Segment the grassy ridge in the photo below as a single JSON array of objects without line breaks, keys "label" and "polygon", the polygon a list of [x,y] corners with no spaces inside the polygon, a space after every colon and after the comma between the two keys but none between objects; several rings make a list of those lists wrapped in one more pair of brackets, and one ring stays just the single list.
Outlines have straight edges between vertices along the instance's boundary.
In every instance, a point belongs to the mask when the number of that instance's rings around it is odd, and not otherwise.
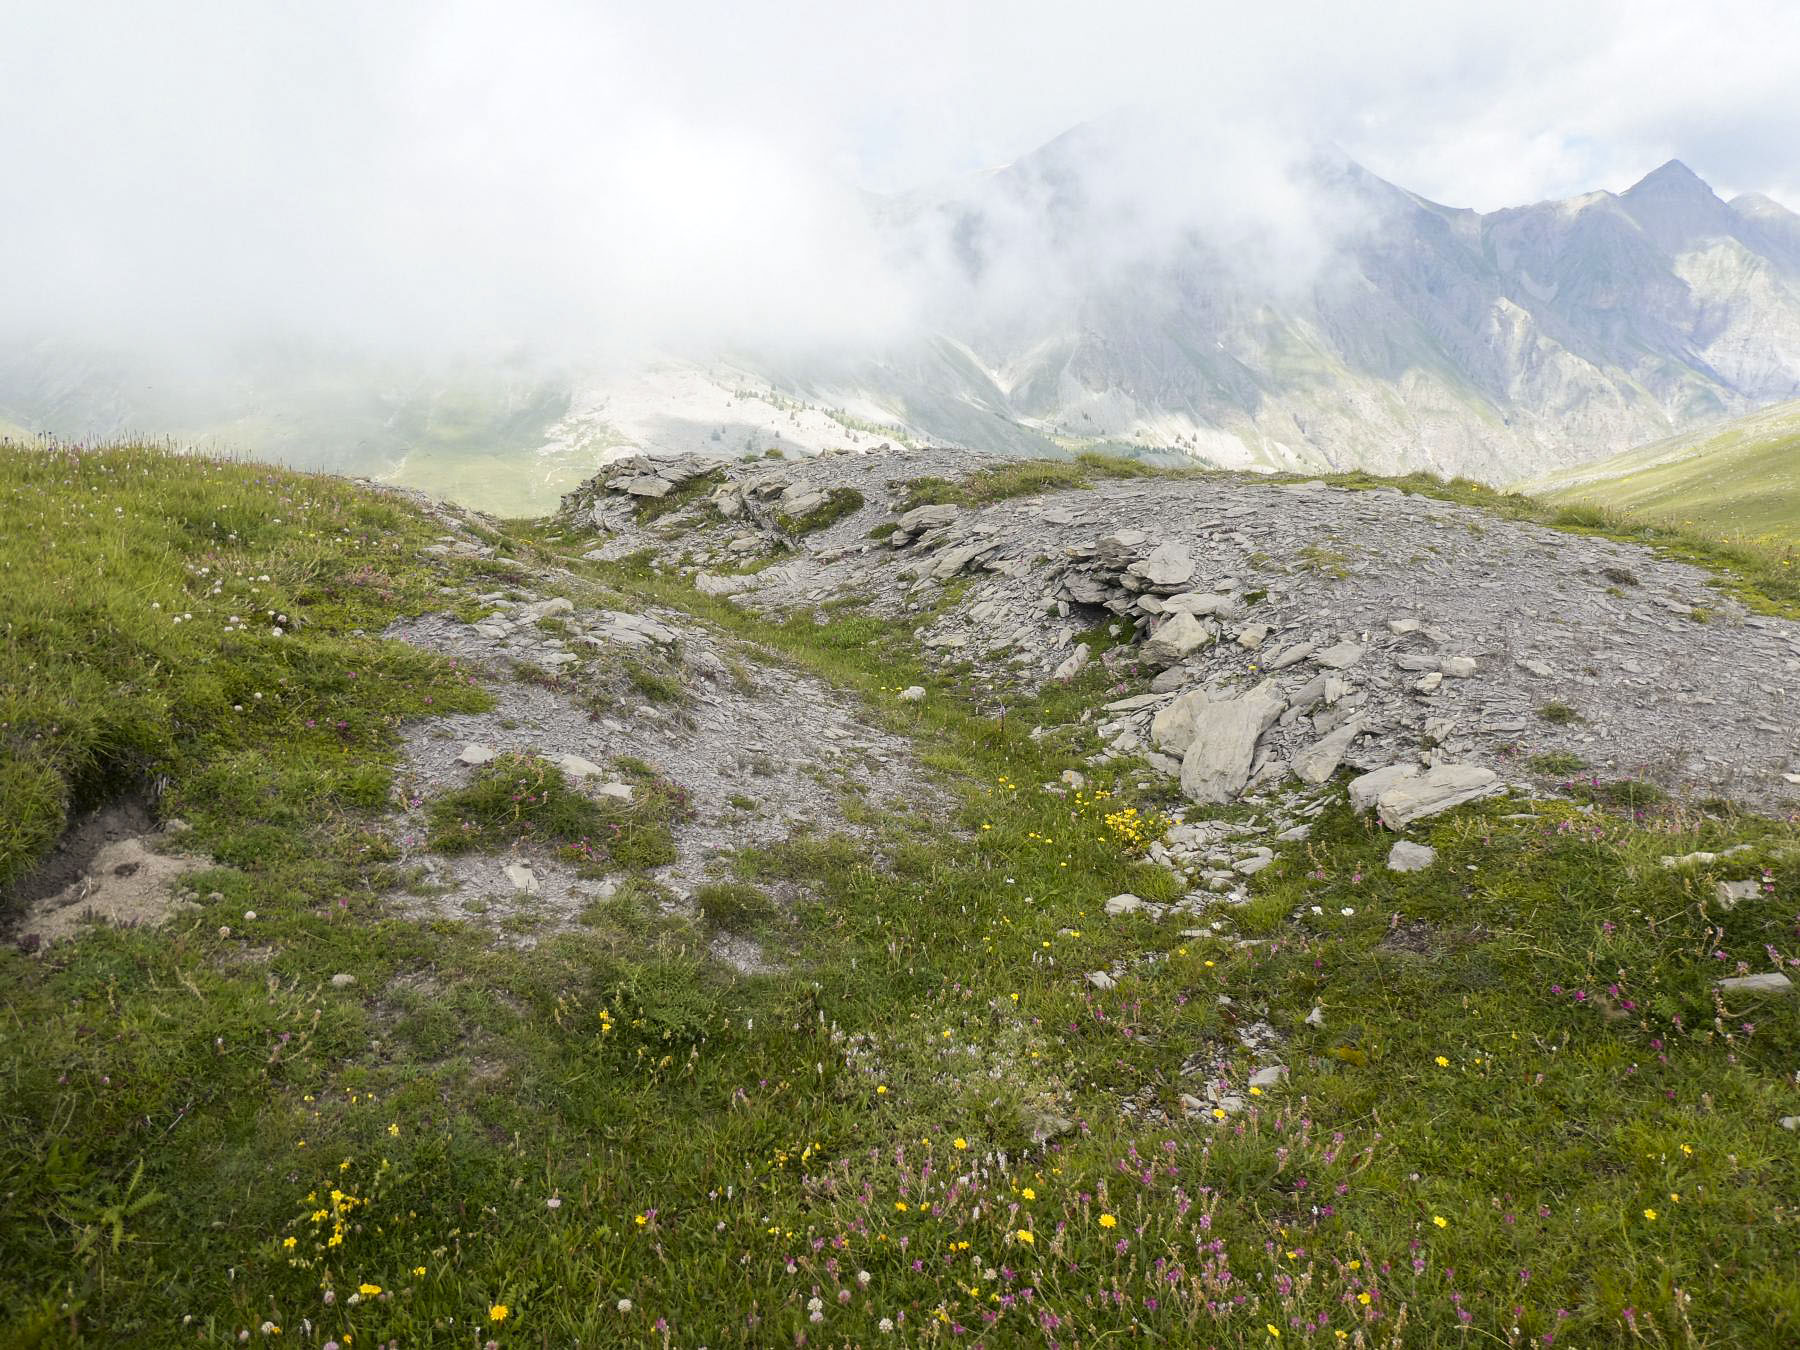
[{"label": "grassy ridge", "polygon": [[385,797],[384,755],[396,719],[479,698],[443,664],[409,647],[351,637],[423,606],[436,579],[416,559],[432,532],[416,513],[335,479],[138,449],[110,451],[0,447],[0,800],[0,887],[16,878],[58,836],[70,811],[156,779],[172,779],[181,810],[237,809],[223,792],[271,792],[313,812],[379,806]]},{"label": "grassy ridge", "polygon": [[[97,931],[39,958],[0,952],[0,1342],[24,1345],[305,1343],[443,1345],[1097,1344],[1133,1335],[1164,1344],[1773,1344],[1800,1336],[1800,1291],[1791,1274],[1800,1166],[1775,1117],[1794,1112],[1795,999],[1716,999],[1717,975],[1794,959],[1800,852],[1793,825],[1668,807],[1633,813],[1495,804],[1435,822],[1436,870],[1400,877],[1381,866],[1389,838],[1338,809],[1264,872],[1225,936],[1197,936],[1100,911],[1116,891],[1168,899],[1174,885],[1139,855],[1173,801],[1100,772],[1080,794],[1044,791],[1093,744],[1078,717],[1104,693],[1100,671],[999,714],[976,684],[926,667],[905,630],[848,609],[769,626],[648,566],[562,559],[578,602],[679,605],[862,697],[943,779],[950,807],[865,818],[872,840],[807,835],[730,857],[692,919],[662,909],[651,873],[628,873],[618,899],[525,951],[465,924],[399,917],[400,876],[380,828],[397,722],[481,699],[465,673],[366,637],[392,608],[459,605],[438,584],[507,585],[419,558],[434,530],[408,507],[323,480],[124,454],[0,461],[0,490],[17,505],[0,540],[35,590],[10,609],[5,686],[59,756],[18,741],[72,791],[149,769],[221,865],[198,880],[202,903],[161,931]],[[793,892],[784,975],[734,979],[701,956],[710,926],[777,933],[766,897]],[[39,610],[83,598],[120,618],[101,683],[78,685],[76,635]],[[1661,855],[1739,842],[1731,873],[1761,877],[1764,895],[1721,913],[1707,871],[1662,868]],[[277,611],[311,616],[281,636],[223,631],[245,588],[281,577]],[[1289,1080],[1251,1095],[1238,1033],[1262,1022],[1280,1037]],[[1183,1118],[1197,1062],[1247,1096],[1241,1116]],[[145,734],[133,757],[76,751],[101,745],[115,688]],[[508,835],[517,804],[478,792],[443,809]],[[496,541],[510,557],[550,558],[546,536],[522,526]],[[235,707],[259,690],[284,702],[264,723]],[[1104,993],[1082,978],[1117,962],[1131,968]],[[109,523],[114,506],[141,520],[145,544]],[[184,709],[224,685],[205,719]],[[194,625],[160,622],[176,597]],[[56,742],[48,726],[100,729]]]}]

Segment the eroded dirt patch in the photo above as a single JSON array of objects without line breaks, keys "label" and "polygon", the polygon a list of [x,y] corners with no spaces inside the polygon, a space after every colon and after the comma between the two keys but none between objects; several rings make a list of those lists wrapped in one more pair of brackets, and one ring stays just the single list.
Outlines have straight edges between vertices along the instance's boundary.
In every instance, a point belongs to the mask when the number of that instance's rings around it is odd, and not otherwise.
[{"label": "eroded dirt patch", "polygon": [[177,884],[183,875],[212,865],[207,858],[158,849],[182,833],[154,831],[147,804],[132,798],[97,810],[74,824],[42,867],[15,888],[14,900],[25,904],[10,933],[13,942],[30,951],[75,937],[84,924],[103,923],[124,927],[161,924],[186,903],[179,898]]}]

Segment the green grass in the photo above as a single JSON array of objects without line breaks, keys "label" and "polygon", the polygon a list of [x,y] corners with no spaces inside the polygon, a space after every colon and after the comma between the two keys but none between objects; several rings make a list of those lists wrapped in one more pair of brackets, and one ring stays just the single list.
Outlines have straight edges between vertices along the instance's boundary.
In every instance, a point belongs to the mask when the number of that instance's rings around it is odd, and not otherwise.
[{"label": "green grass", "polygon": [[[92,655],[38,611],[87,596],[131,610],[221,552],[218,539],[170,539],[118,574],[95,565],[136,544],[109,529],[110,508],[203,517],[238,496],[283,523],[257,544],[257,575],[326,519],[296,512],[390,508],[340,485],[257,468],[144,459],[0,461],[9,525],[0,542],[34,589],[4,612],[35,644],[1,646],[8,694],[54,660],[66,703],[32,726],[103,724],[114,697],[147,709],[149,763],[221,865],[196,880],[207,901],[163,930],[97,930],[42,957],[0,955],[0,1344],[174,1344],[303,1343],[501,1345],[1081,1344],[1250,1345],[1421,1344],[1541,1343],[1779,1345],[1800,1337],[1800,1290],[1790,1274],[1800,1156],[1774,1119],[1793,1112],[1798,1001],[1714,997],[1719,975],[1793,958],[1800,847],[1794,824],[1704,815],[1611,792],[1582,807],[1495,802],[1431,822],[1434,868],[1401,876],[1383,867],[1391,836],[1338,806],[1255,880],[1252,903],[1216,938],[1101,911],[1112,893],[1168,898],[1178,885],[1138,857],[1122,808],[1157,809],[1084,760],[1099,672],[997,712],[978,681],[927,666],[903,625],[849,612],[770,625],[636,562],[591,565],[548,554],[519,526],[514,557],[572,569],[571,587],[614,606],[675,605],[839,687],[912,743],[942,793],[871,820],[866,837],[811,833],[730,855],[691,925],[665,905],[646,858],[615,861],[625,884],[568,930],[515,949],[475,925],[399,917],[383,792],[399,720],[467,706],[483,695],[443,662],[367,684],[385,605],[432,605],[455,574],[404,546],[436,533],[401,507],[358,544],[328,545],[304,580],[322,588],[289,689],[327,687],[345,730],[283,713],[243,747],[239,722],[178,715],[189,679],[229,679],[267,644],[196,624],[156,660]],[[766,930],[774,890],[804,938],[780,975],[743,979],[702,958],[708,931]],[[1661,856],[1740,843],[1728,875],[1766,877],[1764,896],[1718,912],[1711,871],[1662,868]],[[1250,1096],[1238,1031],[1262,1021],[1281,1036],[1287,1083]],[[1246,1096],[1241,1116],[1182,1116],[1197,1054]],[[495,847],[541,806],[482,796]],[[1074,766],[1093,782],[1069,797],[1040,788]],[[346,580],[379,560],[390,602]],[[36,756],[67,792],[81,757]],[[675,809],[640,779],[640,806],[667,821]],[[108,661],[102,680],[81,686],[77,655]],[[1103,994],[1082,976],[1117,965],[1125,973]],[[916,682],[929,697],[902,705],[890,691]]]},{"label": "green grass", "polygon": [[428,814],[431,823],[430,846],[440,852],[501,851],[521,842],[542,840],[566,845],[598,834],[603,826],[600,809],[594,801],[567,783],[559,767],[530,755],[506,754],[479,769],[470,785],[431,801]]},{"label": "green grass", "polygon": [[747,932],[772,919],[777,912],[774,902],[756,886],[743,882],[716,882],[701,886],[695,892],[693,898],[707,924],[714,929],[735,932]]},{"label": "green grass", "polygon": [[724,469],[719,469],[689,479],[673,488],[662,497],[641,497],[636,499],[634,506],[635,517],[641,523],[647,523],[676,512],[699,501],[711,493],[724,479]]},{"label": "green grass", "polygon": [[834,487],[828,491],[823,502],[800,516],[777,515],[776,524],[788,535],[805,535],[824,529],[861,509],[865,503],[864,495],[854,488]]},{"label": "green grass", "polygon": [[908,481],[906,498],[899,504],[902,511],[929,504],[951,504],[978,506],[1020,496],[1055,491],[1091,488],[1096,481],[1105,479],[1159,477],[1202,477],[1206,471],[1163,468],[1119,456],[1084,451],[1069,460],[1033,460],[1009,461],[979,470],[957,481],[928,476]]},{"label": "green grass", "polygon": [[678,677],[670,671],[662,669],[648,659],[631,657],[621,660],[620,666],[630,686],[645,698],[655,703],[670,704],[680,702],[685,694]]},{"label": "green grass", "polygon": [[415,555],[435,534],[411,509],[338,480],[136,449],[101,452],[53,451],[0,446],[0,786],[0,887],[18,878],[59,834],[69,813],[166,779],[165,807],[210,831],[236,831],[241,817],[265,814],[279,824],[310,825],[320,816],[353,820],[365,770],[387,762],[398,721],[430,712],[482,706],[486,698],[445,662],[401,644],[352,636],[427,607],[448,567],[428,568]]},{"label": "green grass", "polygon": [[1720,427],[1676,436],[1601,461],[1547,474],[1526,486],[1554,503],[1588,504],[1723,538],[1800,548],[1800,403],[1788,403],[1753,413]]}]

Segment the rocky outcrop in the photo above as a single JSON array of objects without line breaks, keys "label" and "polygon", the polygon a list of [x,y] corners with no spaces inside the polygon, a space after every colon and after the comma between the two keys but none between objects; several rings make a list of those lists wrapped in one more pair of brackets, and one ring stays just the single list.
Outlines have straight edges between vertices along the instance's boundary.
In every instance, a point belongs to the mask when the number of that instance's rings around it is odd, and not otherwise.
[{"label": "rocky outcrop", "polygon": [[[1139,757],[1204,801],[1263,792],[1289,778],[1320,786],[1339,773],[1391,772],[1361,805],[1395,827],[1503,788],[1522,771],[1514,747],[1577,757],[1599,775],[1642,777],[1761,804],[1789,800],[1800,765],[1800,626],[1748,612],[1694,569],[1622,543],[1510,522],[1424,495],[1228,477],[1097,479],[1091,488],[973,503],[914,501],[912,483],[931,479],[931,492],[997,462],[960,451],[833,455],[803,463],[642,462],[631,475],[718,473],[718,484],[644,530],[618,465],[571,497],[569,518],[589,530],[606,521],[593,555],[614,558],[655,547],[706,591],[771,615],[856,603],[909,627],[934,661],[970,663],[995,692],[1105,675],[1126,694],[1092,710],[1100,760]],[[853,488],[864,506],[798,540],[783,530],[775,504]],[[1187,764],[1203,709],[1220,732]],[[1537,711],[1555,703],[1569,710],[1552,722]]]}]

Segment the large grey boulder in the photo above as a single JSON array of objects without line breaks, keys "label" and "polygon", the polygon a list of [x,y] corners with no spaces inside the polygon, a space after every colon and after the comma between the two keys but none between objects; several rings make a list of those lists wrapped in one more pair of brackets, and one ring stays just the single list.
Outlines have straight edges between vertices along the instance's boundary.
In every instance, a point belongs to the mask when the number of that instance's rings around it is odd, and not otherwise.
[{"label": "large grey boulder", "polygon": [[912,509],[901,516],[899,522],[900,528],[915,533],[932,528],[937,528],[951,523],[960,514],[960,507],[954,504],[929,504]]},{"label": "large grey boulder", "polygon": [[1788,976],[1779,972],[1764,972],[1746,976],[1725,978],[1716,982],[1721,993],[1766,994],[1783,994],[1789,992],[1793,986]]},{"label": "large grey boulder", "polygon": [[1183,755],[1194,739],[1203,712],[1211,704],[1211,698],[1205,689],[1197,689],[1181,695],[1153,716],[1150,728],[1151,737],[1155,744],[1172,754]]},{"label": "large grey boulder", "polygon": [[1350,784],[1351,804],[1359,812],[1372,803],[1381,822],[1391,829],[1400,829],[1413,822],[1494,793],[1498,786],[1498,774],[1484,767],[1470,764],[1441,764],[1422,770],[1416,765],[1393,765],[1359,777]]},{"label": "large grey boulder", "polygon": [[1404,873],[1426,870],[1435,863],[1437,856],[1435,849],[1428,846],[1401,839],[1392,846],[1386,861],[1387,870]]},{"label": "large grey boulder", "polygon": [[1165,666],[1176,664],[1194,651],[1212,641],[1216,635],[1216,627],[1207,622],[1203,622],[1184,612],[1178,612],[1169,619],[1143,644],[1142,654],[1148,661]]},{"label": "large grey boulder", "polygon": [[1417,764],[1396,763],[1363,774],[1352,780],[1348,786],[1348,798],[1352,810],[1360,814],[1369,811],[1385,791],[1406,779],[1417,776],[1421,771]]},{"label": "large grey boulder", "polygon": [[1308,784],[1319,785],[1330,779],[1340,765],[1343,757],[1363,728],[1360,721],[1353,719],[1293,757],[1292,768],[1296,776]]},{"label": "large grey boulder", "polygon": [[1199,804],[1223,804],[1234,800],[1248,782],[1258,739],[1278,718],[1286,705],[1271,679],[1235,699],[1208,700],[1194,709],[1195,730],[1183,756],[1180,783],[1185,796]]},{"label": "large grey boulder", "polygon": [[1195,564],[1187,548],[1179,543],[1164,543],[1155,548],[1145,560],[1132,564],[1129,570],[1153,585],[1160,587],[1178,587],[1187,583],[1193,576]]}]

